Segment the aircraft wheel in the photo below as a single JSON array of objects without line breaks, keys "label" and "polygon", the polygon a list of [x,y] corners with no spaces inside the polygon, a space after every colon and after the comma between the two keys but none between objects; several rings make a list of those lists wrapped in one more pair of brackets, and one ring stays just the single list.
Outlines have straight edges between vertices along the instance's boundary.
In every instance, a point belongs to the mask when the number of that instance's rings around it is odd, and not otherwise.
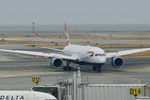
[{"label": "aircraft wheel", "polygon": [[96,66],[93,66],[93,71],[96,71]]},{"label": "aircraft wheel", "polygon": [[63,71],[67,71],[67,67],[62,68],[65,70]]},{"label": "aircraft wheel", "polygon": [[73,69],[71,67],[67,67],[69,72],[70,71]]},{"label": "aircraft wheel", "polygon": [[64,67],[64,71],[71,71],[72,68],[68,66],[69,67]]},{"label": "aircraft wheel", "polygon": [[96,72],[99,72],[97,73],[101,72],[101,66],[96,66]]}]

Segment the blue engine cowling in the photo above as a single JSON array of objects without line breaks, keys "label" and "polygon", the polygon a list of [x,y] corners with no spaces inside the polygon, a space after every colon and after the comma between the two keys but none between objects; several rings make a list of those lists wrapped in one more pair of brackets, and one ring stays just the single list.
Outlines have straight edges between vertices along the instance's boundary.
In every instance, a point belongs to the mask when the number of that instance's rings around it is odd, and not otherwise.
[{"label": "blue engine cowling", "polygon": [[124,62],[123,58],[119,57],[113,57],[112,59],[112,63],[111,61],[113,67],[116,68],[117,68],[121,67],[124,63]]},{"label": "blue engine cowling", "polygon": [[55,58],[55,57],[50,60],[50,65],[53,67],[59,69],[57,68],[62,68],[63,66],[63,60],[60,58]]}]

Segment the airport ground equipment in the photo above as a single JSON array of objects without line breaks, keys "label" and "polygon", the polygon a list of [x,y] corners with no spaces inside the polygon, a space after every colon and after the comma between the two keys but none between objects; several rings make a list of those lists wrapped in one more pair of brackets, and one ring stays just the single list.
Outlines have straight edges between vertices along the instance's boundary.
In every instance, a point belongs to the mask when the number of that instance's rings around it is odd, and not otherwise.
[{"label": "airport ground equipment", "polygon": [[150,85],[146,85],[144,88],[144,96],[146,96],[150,97]]},{"label": "airport ground equipment", "polygon": [[[72,76],[64,80],[66,81],[62,82],[59,82],[58,85],[54,84],[56,85],[38,86],[33,88],[33,90],[38,91],[46,92],[47,91],[51,91],[50,93],[54,95],[54,97],[57,93],[57,96],[58,100],[134,100],[137,98],[144,97],[142,96],[147,96],[149,95],[145,95],[146,89],[147,89],[146,84],[95,84],[87,83],[82,81],[82,78],[80,74],[80,69],[78,69],[78,71],[73,72]],[[51,92],[54,91],[56,92]],[[135,96],[136,93],[136,98]],[[139,100],[141,99],[136,99]]]},{"label": "airport ground equipment", "polygon": [[144,96],[140,97],[137,97],[136,100],[150,100],[150,97]]},{"label": "airport ground equipment", "polygon": [[[36,91],[48,92],[54,95],[57,95],[58,100],[134,100],[137,98],[143,97],[144,95],[145,84],[79,84],[74,88],[73,82],[72,84],[70,84],[65,83],[61,86],[63,86],[63,88],[56,86],[58,87],[56,87],[52,85],[42,86],[34,87],[32,88],[35,92]],[[132,88],[137,88],[141,89],[141,94],[137,95],[137,96],[135,99],[135,96],[131,94],[130,93],[130,89],[134,89]],[[66,86],[66,88],[64,88],[65,84]],[[68,92],[69,90],[69,96],[68,94],[67,90]],[[136,99],[138,100],[140,100],[140,99]]]},{"label": "airport ground equipment", "polygon": [[130,94],[130,89],[133,88],[140,88],[142,92],[141,93],[141,94],[137,96],[144,96],[144,88],[145,84],[87,84],[89,85],[84,85],[78,86],[77,91],[78,95],[77,93],[77,100],[135,100],[135,96]]}]

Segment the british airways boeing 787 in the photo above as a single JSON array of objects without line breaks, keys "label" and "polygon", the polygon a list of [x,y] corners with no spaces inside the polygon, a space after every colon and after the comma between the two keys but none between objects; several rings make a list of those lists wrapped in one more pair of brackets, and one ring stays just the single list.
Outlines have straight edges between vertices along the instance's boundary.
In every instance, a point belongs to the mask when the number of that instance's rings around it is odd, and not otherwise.
[{"label": "british airways boeing 787", "polygon": [[[66,38],[67,40],[66,45],[63,49],[63,50],[51,48],[48,49],[54,50],[59,52],[63,52],[63,54],[51,53],[38,52],[30,51],[12,50],[0,49],[0,51],[7,52],[17,53],[24,54],[32,55],[41,56],[45,57],[50,58],[50,65],[55,68],[64,68],[64,70],[70,69],[69,64],[71,63],[75,63],[81,65],[90,65],[92,66],[94,71],[99,72],[101,72],[102,65],[105,64],[107,59],[110,58],[112,59],[112,66],[116,68],[117,68],[123,65],[124,61],[122,57],[120,56],[127,55],[135,53],[142,52],[150,50],[150,48],[146,48],[136,49],[121,51],[109,53],[104,53],[106,52],[102,49],[98,47],[95,47],[87,45],[88,46],[75,45],[71,44],[67,30],[67,27],[65,23],[65,30]],[[67,61],[66,66],[64,66],[63,62],[66,61]]]}]

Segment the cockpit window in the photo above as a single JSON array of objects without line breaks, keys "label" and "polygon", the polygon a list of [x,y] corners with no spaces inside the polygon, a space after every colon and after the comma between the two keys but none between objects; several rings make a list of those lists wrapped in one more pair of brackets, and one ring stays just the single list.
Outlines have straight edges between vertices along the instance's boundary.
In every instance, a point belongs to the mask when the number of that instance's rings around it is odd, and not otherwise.
[{"label": "cockpit window", "polygon": [[105,54],[95,54],[95,56],[105,56]]}]

